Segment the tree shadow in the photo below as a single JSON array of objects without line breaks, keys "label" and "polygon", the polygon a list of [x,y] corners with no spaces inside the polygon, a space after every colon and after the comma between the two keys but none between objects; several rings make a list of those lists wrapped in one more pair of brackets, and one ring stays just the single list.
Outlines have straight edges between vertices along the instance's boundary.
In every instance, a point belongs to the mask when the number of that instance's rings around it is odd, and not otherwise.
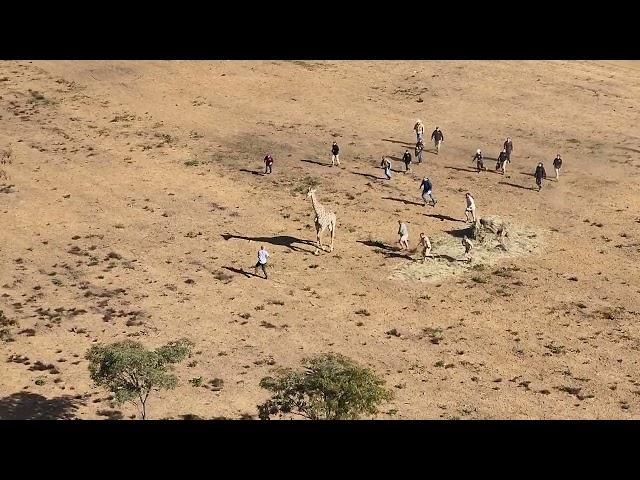
[{"label": "tree shadow", "polygon": [[403,203],[406,205],[412,205],[423,206],[424,204],[425,203],[420,203],[408,200],[398,198],[388,197],[382,197],[382,199],[386,199],[394,201]]},{"label": "tree shadow", "polygon": [[286,235],[269,237],[251,237],[229,234],[222,234],[221,236],[227,241],[231,239],[239,239],[253,241],[261,243],[267,243],[272,245],[285,246],[294,251],[310,252],[313,253],[313,251],[295,246],[295,244],[311,245],[315,247],[315,242],[307,240],[302,240],[298,238]]},{"label": "tree shadow", "polygon": [[321,166],[330,167],[333,165],[330,163],[325,163],[314,160],[305,159],[301,159],[303,160],[299,160],[302,162],[315,164]]},{"label": "tree shadow", "polygon": [[253,273],[245,271],[244,269],[240,269],[232,267],[225,267],[227,266],[223,267],[222,268],[238,274],[241,274],[248,278],[250,278],[254,276],[258,276]]},{"label": "tree shadow", "polygon": [[250,170],[242,168],[243,169],[239,169],[240,172],[244,172],[259,176],[263,176],[265,175],[264,172],[257,170],[259,171],[254,170]]},{"label": "tree shadow", "polygon": [[536,190],[536,188],[534,187],[527,187],[520,185],[508,182],[498,182],[499,184],[511,186],[517,188],[528,190]]},{"label": "tree shadow", "polygon": [[424,214],[428,217],[430,217],[438,219],[442,221],[447,220],[449,221],[460,222],[464,223],[466,221],[458,219],[446,215],[440,214]]},{"label": "tree shadow", "polygon": [[368,178],[378,180],[384,180],[387,178],[385,177],[380,177],[370,174],[361,173],[353,171],[350,171],[350,173]]},{"label": "tree shadow", "polygon": [[77,399],[68,395],[48,399],[41,395],[28,392],[19,392],[0,399],[0,420],[68,420],[76,418],[75,412],[78,408],[78,404],[84,404]]},{"label": "tree shadow", "polygon": [[391,139],[381,139],[381,141],[383,141],[391,143],[400,144],[406,146],[415,146],[415,144],[412,144],[408,142],[395,140]]}]

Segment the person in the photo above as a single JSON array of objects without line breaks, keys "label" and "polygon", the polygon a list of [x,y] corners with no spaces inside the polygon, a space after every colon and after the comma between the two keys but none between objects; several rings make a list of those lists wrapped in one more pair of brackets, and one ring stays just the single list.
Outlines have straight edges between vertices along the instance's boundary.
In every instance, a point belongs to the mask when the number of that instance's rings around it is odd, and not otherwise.
[{"label": "person", "polygon": [[419,118],[414,126],[414,130],[416,131],[416,141],[419,142],[423,140],[424,130],[424,126]]},{"label": "person", "polygon": [[400,236],[399,245],[400,243],[401,250],[408,249],[409,249],[408,240],[409,236],[407,224],[398,219],[399,228],[398,233]]},{"label": "person", "polygon": [[472,160],[472,163],[474,160],[477,164],[477,170],[478,174],[481,170],[484,170],[483,157],[483,153],[482,155],[481,149],[478,149],[475,155]]},{"label": "person", "polygon": [[265,174],[269,173],[270,175],[272,172],[273,159],[272,157],[269,153],[268,155],[266,155],[264,159],[265,165]]},{"label": "person", "polygon": [[504,142],[503,147],[506,151],[508,160],[510,164],[510,157],[513,150],[513,145],[512,141],[510,137],[507,137],[506,141]]},{"label": "person", "polygon": [[389,180],[391,179],[391,164],[389,160],[385,157],[383,155],[381,163],[381,166],[384,170],[385,175],[388,181]]},{"label": "person", "polygon": [[405,171],[409,171],[410,170],[410,166],[412,159],[411,155],[408,149],[406,149],[402,159],[405,164]]},{"label": "person", "polygon": [[418,141],[416,145],[415,150],[415,156],[417,160],[417,163],[422,163],[423,159],[424,144],[422,141]]},{"label": "person", "polygon": [[559,174],[562,164],[562,159],[559,153],[557,155],[553,162],[553,166],[556,174],[556,181],[560,180],[559,179]]},{"label": "person", "polygon": [[538,191],[540,191],[542,187],[542,182],[543,178],[546,179],[546,172],[545,170],[542,162],[540,162],[537,166],[534,174],[538,188]]},{"label": "person", "polygon": [[[466,201],[466,205],[465,216],[467,220],[472,222],[473,223],[477,222],[476,221],[476,208],[475,201],[471,194],[468,191],[465,195]],[[471,213],[471,220],[469,218],[469,213]]]},{"label": "person", "polygon": [[506,171],[506,165],[509,161],[509,160],[506,148],[503,148],[498,157],[496,167],[496,171],[501,169],[502,174],[505,175]]},{"label": "person", "polygon": [[465,248],[465,252],[464,257],[469,261],[471,261],[471,251],[473,247],[473,244],[469,238],[465,235],[462,240],[462,244]]},{"label": "person", "polygon": [[422,197],[425,203],[425,207],[428,203],[426,197],[429,196],[433,203],[434,208],[437,202],[436,198],[432,194],[432,190],[433,188],[432,183],[429,177],[424,177],[420,186],[423,190]]},{"label": "person", "polygon": [[436,154],[439,154],[440,147],[442,142],[443,142],[444,138],[442,131],[440,130],[438,126],[436,126],[435,130],[432,132],[431,139],[434,143],[436,150]]},{"label": "person", "polygon": [[258,252],[258,261],[255,266],[254,268],[255,272],[256,277],[257,276],[258,268],[261,268],[265,276],[265,279],[267,279],[266,265],[269,254],[264,248],[264,246],[261,246],[259,251]]},{"label": "person", "polygon": [[333,143],[331,153],[332,151],[332,166],[336,165],[340,166],[339,155],[339,147],[335,141]]},{"label": "person", "polygon": [[428,257],[432,257],[434,256],[430,253],[432,247],[429,238],[424,234],[426,233],[420,233],[420,238],[419,247],[422,247],[422,262],[424,263],[426,258]]}]

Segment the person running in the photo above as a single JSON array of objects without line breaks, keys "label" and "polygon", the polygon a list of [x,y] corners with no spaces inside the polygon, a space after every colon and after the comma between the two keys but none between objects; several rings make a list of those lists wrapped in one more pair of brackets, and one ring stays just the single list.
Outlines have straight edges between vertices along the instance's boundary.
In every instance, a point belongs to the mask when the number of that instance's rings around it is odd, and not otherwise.
[{"label": "person running", "polygon": [[542,186],[542,180],[547,178],[546,177],[546,172],[545,170],[542,162],[540,162],[537,166],[534,174],[538,188],[538,192],[541,190]]},{"label": "person running", "polygon": [[398,233],[400,236],[399,242],[400,246],[400,250],[409,249],[409,245],[408,242],[409,234],[407,224],[398,219],[399,228]]},{"label": "person running", "polygon": [[437,202],[436,198],[432,194],[433,185],[429,177],[424,177],[419,187],[423,190],[422,197],[427,207],[428,202],[426,198],[428,195],[433,203],[434,208]]},{"label": "person running", "polygon": [[336,165],[340,166],[339,155],[339,147],[335,141],[334,140],[332,147],[331,154],[332,152],[332,166]]},{"label": "person running", "polygon": [[485,169],[484,166],[483,162],[484,158],[480,148],[478,149],[472,160],[472,162],[476,161],[477,167],[477,172],[479,173],[480,171]]},{"label": "person running", "polygon": [[388,181],[389,180],[391,179],[391,164],[389,160],[385,157],[383,155],[381,163],[381,166],[384,170],[385,175]]},{"label": "person running", "polygon": [[[475,201],[471,194],[468,191],[465,195],[466,203],[466,207],[465,214],[466,220],[475,223],[477,219],[476,214],[476,208]],[[471,213],[471,219],[469,219],[469,213]]]},{"label": "person running", "polygon": [[504,142],[503,147],[506,151],[508,160],[510,164],[510,157],[513,150],[513,145],[512,141],[510,137],[507,137],[506,141]]},{"label": "person running", "polygon": [[471,262],[471,251],[473,247],[473,244],[469,238],[465,235],[462,240],[462,242],[461,242],[465,249],[464,257],[467,261]]},{"label": "person running", "polygon": [[553,166],[555,171],[556,177],[556,181],[559,181],[559,176],[560,170],[562,166],[562,159],[559,153],[557,155],[553,162]]},{"label": "person running", "polygon": [[265,167],[265,174],[269,173],[270,175],[272,172],[273,159],[272,157],[269,153],[268,155],[266,155],[264,159]]},{"label": "person running", "polygon": [[402,159],[405,164],[405,172],[410,170],[410,164],[411,166],[412,159],[411,155],[408,149],[406,149]]},{"label": "person running", "polygon": [[418,246],[422,248],[422,262],[424,263],[427,257],[434,257],[431,253],[431,249],[432,247],[429,238],[424,234],[426,233],[420,233],[420,241]]},{"label": "person running", "polygon": [[269,254],[264,248],[264,246],[261,246],[259,251],[258,252],[258,261],[254,268],[256,277],[258,272],[258,268],[261,268],[264,274],[266,279],[268,278],[267,274],[266,269],[267,260],[269,256]]},{"label": "person running", "polygon": [[501,171],[504,176],[506,173],[506,165],[509,161],[509,156],[508,156],[506,148],[503,148],[498,157],[496,167],[496,171],[499,170]]},{"label": "person running", "polygon": [[442,131],[440,130],[438,126],[436,126],[435,130],[432,132],[431,139],[434,143],[436,151],[436,154],[439,154],[440,147],[442,142],[443,142],[444,138]]},{"label": "person running", "polygon": [[415,150],[415,155],[418,164],[422,163],[423,160],[424,144],[422,141],[418,141],[416,145]]},{"label": "person running", "polygon": [[416,141],[419,142],[423,140],[424,130],[424,126],[419,118],[414,126],[414,130],[416,131]]}]

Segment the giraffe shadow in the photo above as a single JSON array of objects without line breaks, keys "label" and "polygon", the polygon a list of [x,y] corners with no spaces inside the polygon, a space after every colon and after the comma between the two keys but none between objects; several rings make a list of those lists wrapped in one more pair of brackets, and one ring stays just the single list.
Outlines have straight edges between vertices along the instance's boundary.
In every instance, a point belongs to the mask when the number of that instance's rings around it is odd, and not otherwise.
[{"label": "giraffe shadow", "polygon": [[411,205],[422,206],[425,204],[399,198],[387,197],[382,197],[382,199],[385,199],[403,203],[406,205]]},{"label": "giraffe shadow", "polygon": [[287,247],[293,251],[308,252],[312,253],[315,251],[296,246],[296,244],[316,246],[314,242],[307,240],[303,240],[295,237],[284,235],[269,237],[252,237],[229,234],[222,234],[221,236],[227,241],[231,239],[236,239],[252,241],[274,245]]}]

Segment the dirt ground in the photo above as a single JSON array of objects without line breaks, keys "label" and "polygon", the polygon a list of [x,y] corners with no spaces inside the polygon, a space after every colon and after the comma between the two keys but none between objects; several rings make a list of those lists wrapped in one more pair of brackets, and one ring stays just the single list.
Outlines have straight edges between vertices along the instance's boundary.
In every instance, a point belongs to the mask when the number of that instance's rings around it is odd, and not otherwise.
[{"label": "dirt ground", "polygon": [[[257,418],[256,406],[268,396],[257,384],[275,366],[296,366],[303,357],[330,351],[343,353],[382,374],[397,398],[383,408],[379,418],[422,419],[640,418],[640,272],[640,128],[640,62],[582,61],[272,61],[4,61],[0,63],[0,149],[10,149],[10,162],[0,166],[8,178],[0,180],[0,311],[18,324],[8,327],[13,341],[0,341],[0,418],[133,418],[136,407],[111,405],[109,393],[92,385],[84,355],[91,344],[133,338],[152,348],[184,336],[196,342],[194,357],[176,367],[180,386],[149,399],[150,418]],[[474,194],[480,217],[497,216],[515,226],[510,251],[479,249],[470,265],[454,260],[464,252],[460,243],[467,190]],[[314,255],[313,209],[305,195],[307,186],[316,184],[318,200],[338,216],[335,251]],[[446,138],[437,157],[428,142],[425,162],[404,175],[400,157],[416,143],[412,124],[421,117],[428,135],[437,124]],[[450,255],[422,263],[396,250],[398,218],[408,222],[412,247],[423,230],[432,238],[435,253]],[[513,137],[514,150],[506,177],[491,171],[505,137]],[[269,281],[251,275],[261,244],[271,253]],[[433,181],[437,207],[423,207],[418,184],[427,173]],[[549,178],[538,193],[532,174],[538,161],[544,161]],[[481,147],[489,171],[476,174],[471,156]],[[387,182],[379,165],[382,154],[392,158],[393,178]],[[341,167],[330,167],[331,141],[341,145]],[[275,156],[273,175],[261,175],[265,153]],[[558,152],[565,161],[556,183],[551,162]],[[196,388],[188,380],[200,377],[205,385]],[[205,388],[219,378],[223,388]]]}]

